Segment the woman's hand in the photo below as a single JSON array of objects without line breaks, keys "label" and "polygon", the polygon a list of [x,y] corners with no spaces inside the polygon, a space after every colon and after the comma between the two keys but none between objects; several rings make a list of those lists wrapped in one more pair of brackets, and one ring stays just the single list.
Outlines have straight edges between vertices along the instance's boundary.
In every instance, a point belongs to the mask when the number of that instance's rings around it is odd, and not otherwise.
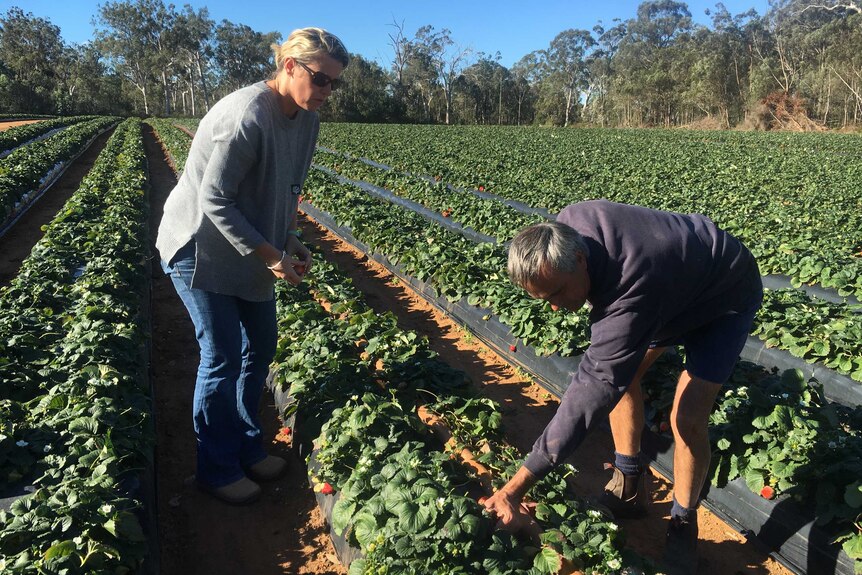
[{"label": "woman's hand", "polygon": [[296,237],[291,235],[288,238],[287,244],[283,253],[284,256],[278,264],[269,268],[275,276],[286,281],[292,285],[297,285],[301,282],[304,275],[310,270],[312,263],[311,251]]},{"label": "woman's hand", "polygon": [[309,249],[294,235],[289,235],[285,251],[289,256],[294,258],[297,263],[292,263],[292,265],[300,277],[309,272],[312,266],[312,255]]},{"label": "woman's hand", "polygon": [[277,278],[282,279],[293,285],[301,283],[303,276],[310,270],[312,262],[311,252],[303,245],[299,239],[291,235],[284,250],[279,250],[270,244],[265,243],[258,247],[256,251],[258,256],[263,260],[267,267]]}]

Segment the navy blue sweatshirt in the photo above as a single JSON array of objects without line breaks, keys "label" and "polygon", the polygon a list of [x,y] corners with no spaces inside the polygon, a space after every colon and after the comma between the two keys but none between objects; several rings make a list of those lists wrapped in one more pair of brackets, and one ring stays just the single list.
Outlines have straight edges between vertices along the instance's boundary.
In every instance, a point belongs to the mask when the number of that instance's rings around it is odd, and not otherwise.
[{"label": "navy blue sweatshirt", "polygon": [[590,303],[591,342],[578,367],[554,417],[534,445],[524,464],[534,475],[541,477],[578,447],[590,429],[607,416],[620,399],[631,382],[651,342],[679,337],[727,313],[746,311],[758,302],[762,291],[760,275],[752,255],[737,239],[720,229],[708,218],[697,214],[685,215],[599,200],[570,205],[558,215],[557,221],[572,227],[583,236],[588,249],[587,262],[591,284],[588,299]]}]

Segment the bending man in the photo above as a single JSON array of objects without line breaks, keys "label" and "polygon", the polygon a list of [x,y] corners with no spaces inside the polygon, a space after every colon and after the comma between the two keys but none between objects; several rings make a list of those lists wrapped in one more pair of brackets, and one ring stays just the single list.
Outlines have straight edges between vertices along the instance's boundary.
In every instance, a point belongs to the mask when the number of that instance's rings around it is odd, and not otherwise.
[{"label": "bending man", "polygon": [[673,507],[667,534],[665,558],[672,572],[693,573],[696,569],[697,520],[695,510],[709,466],[711,451],[707,433],[708,418],[722,384],[730,377],[762,299],[762,283],[757,264],[746,246],[703,216],[671,213],[601,200],[582,202],[565,208],[554,222],[537,224],[521,231],[513,240],[508,255],[508,272],[511,280],[535,298],[549,302],[552,308],[575,311],[590,302],[591,342],[555,414],[515,476],[484,505],[515,531],[527,520],[519,504],[532,484],[573,452],[596,423],[609,416],[616,453],[612,478],[600,500],[618,516],[642,515],[648,499],[640,457],[640,439],[645,420],[640,378],[669,345],[684,345],[686,362],[676,388],[670,422],[675,441]]}]

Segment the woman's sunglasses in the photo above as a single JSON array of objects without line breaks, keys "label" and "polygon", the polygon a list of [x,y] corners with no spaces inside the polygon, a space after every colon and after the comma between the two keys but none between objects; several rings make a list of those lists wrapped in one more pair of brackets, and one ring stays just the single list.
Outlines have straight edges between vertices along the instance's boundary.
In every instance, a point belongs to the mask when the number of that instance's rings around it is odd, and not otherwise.
[{"label": "woman's sunglasses", "polygon": [[297,63],[305,69],[310,75],[312,84],[322,88],[330,84],[333,91],[338,89],[343,84],[343,80],[339,79],[334,79],[321,72],[312,70],[304,63],[297,61]]}]

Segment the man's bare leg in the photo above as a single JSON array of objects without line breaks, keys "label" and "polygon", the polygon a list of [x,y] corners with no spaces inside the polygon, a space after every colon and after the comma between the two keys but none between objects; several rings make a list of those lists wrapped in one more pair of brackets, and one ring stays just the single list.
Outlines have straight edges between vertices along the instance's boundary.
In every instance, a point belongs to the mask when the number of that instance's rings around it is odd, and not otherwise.
[{"label": "man's bare leg", "polygon": [[634,456],[640,453],[641,445],[641,437],[644,424],[644,404],[640,381],[645,373],[667,348],[662,347],[648,350],[638,369],[632,382],[619,402],[609,414],[609,420],[616,452],[629,456]]},{"label": "man's bare leg", "polygon": [[664,570],[670,575],[694,575],[698,570],[697,542],[698,538],[698,524],[695,509],[709,468],[711,453],[708,435],[708,421],[715,400],[722,386],[694,376],[683,370],[677,385],[671,416],[671,426],[675,440],[674,455],[674,502],[666,535],[664,555]]},{"label": "man's bare leg", "polygon": [[711,450],[708,434],[708,420],[717,396],[723,386],[690,375],[687,371],[683,371],[677,386],[670,420],[675,442],[673,470],[674,476],[674,496],[680,505],[687,508],[696,507],[708,470],[711,457]]},{"label": "man's bare leg", "polygon": [[630,385],[621,399],[609,416],[616,453],[612,467],[613,474],[598,502],[619,517],[636,517],[645,513],[649,498],[644,474],[639,457],[644,415],[643,395],[641,389],[640,382],[643,375],[662,353],[665,348],[658,348],[647,351]]}]

